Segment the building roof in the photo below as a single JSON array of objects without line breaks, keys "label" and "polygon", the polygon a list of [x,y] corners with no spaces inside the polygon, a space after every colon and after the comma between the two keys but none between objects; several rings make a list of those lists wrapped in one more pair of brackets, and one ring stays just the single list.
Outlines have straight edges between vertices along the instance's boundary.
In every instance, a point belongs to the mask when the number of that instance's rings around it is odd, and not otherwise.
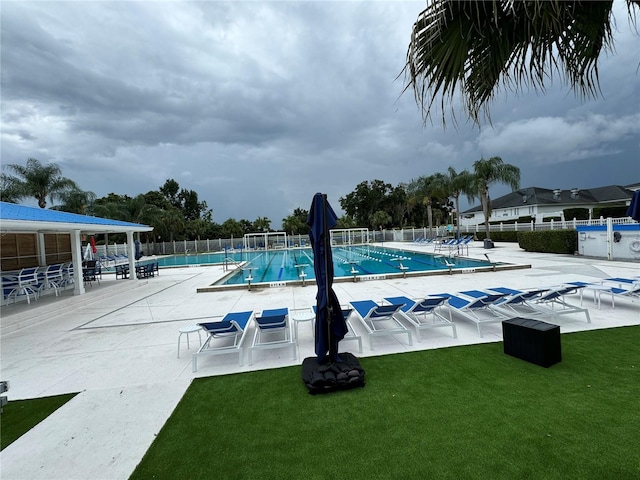
[{"label": "building roof", "polygon": [[[571,207],[576,208],[587,205],[613,203],[626,202],[632,198],[633,191],[621,186],[614,185],[589,189],[575,189],[565,190],[557,189],[553,190],[536,187],[531,187],[520,189],[491,201],[492,210],[533,205],[544,206],[551,206],[555,205],[565,208]],[[482,207],[478,205],[462,213],[469,213],[482,212]]]},{"label": "building roof", "polygon": [[145,225],[97,217],[88,216],[48,209],[39,208],[4,202],[0,202],[0,229],[4,232],[69,232],[75,230],[80,230],[86,233],[112,233],[152,231],[153,227]]}]

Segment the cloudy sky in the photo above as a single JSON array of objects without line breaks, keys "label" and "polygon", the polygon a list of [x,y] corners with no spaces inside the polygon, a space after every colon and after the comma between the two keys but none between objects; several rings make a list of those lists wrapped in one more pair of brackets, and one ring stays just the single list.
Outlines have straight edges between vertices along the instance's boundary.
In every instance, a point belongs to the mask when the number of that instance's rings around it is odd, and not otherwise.
[{"label": "cloudy sky", "polygon": [[[159,188],[170,177],[184,188],[196,191],[213,211],[213,220],[270,218],[275,229],[296,208],[308,209],[314,192],[326,192],[333,207],[340,213],[338,198],[352,192],[360,182],[377,179],[394,185],[448,169],[471,169],[474,160],[496,156],[521,168],[521,187],[583,188],[640,182],[640,38],[629,24],[625,3],[616,2],[616,53],[602,57],[600,64],[601,97],[582,102],[557,77],[545,95],[500,93],[492,107],[493,126],[476,127],[461,120],[464,112],[457,110],[458,127],[424,123],[410,92],[402,95],[404,79],[401,74],[413,22],[427,3],[388,1],[264,1],[144,2],[1,1],[1,164],[25,163],[28,157],[60,164],[63,174],[100,197],[112,192],[132,196]],[[509,191],[499,185],[490,191],[494,198]]]}]

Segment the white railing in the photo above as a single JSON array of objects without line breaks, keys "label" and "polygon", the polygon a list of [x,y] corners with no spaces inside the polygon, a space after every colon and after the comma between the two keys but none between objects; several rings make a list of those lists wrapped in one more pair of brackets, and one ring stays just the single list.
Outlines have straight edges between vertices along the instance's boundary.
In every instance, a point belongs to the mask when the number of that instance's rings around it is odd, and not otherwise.
[{"label": "white railing", "polygon": [[[146,255],[162,255],[185,254],[189,255],[243,248],[241,238],[232,239],[210,239],[195,241],[151,242],[141,244],[141,250]],[[387,241],[404,242],[413,242],[420,239],[433,237],[437,238],[454,236],[457,229],[444,226],[434,226],[430,232],[429,227],[396,229],[369,231],[369,241],[378,243]],[[524,223],[502,223],[490,225],[490,232],[562,230],[567,229],[575,230],[577,226],[587,226],[606,225],[606,218],[602,218],[587,220],[571,220],[565,221],[553,220],[541,223],[528,222]],[[98,256],[102,255],[127,254],[127,244],[110,244],[107,249],[104,245],[98,245]],[[308,235],[297,234],[288,236],[290,246],[309,246],[309,239]],[[460,225],[461,235],[486,231],[484,225]],[[612,224],[631,224],[638,223],[630,217],[612,219]]]}]

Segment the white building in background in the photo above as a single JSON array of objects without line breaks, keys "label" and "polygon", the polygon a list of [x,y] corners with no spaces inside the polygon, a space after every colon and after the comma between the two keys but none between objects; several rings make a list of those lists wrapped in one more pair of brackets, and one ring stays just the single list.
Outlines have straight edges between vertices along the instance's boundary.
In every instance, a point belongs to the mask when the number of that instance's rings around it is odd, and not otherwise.
[{"label": "white building in background", "polygon": [[[534,187],[520,189],[491,201],[492,205],[492,213],[490,217],[490,222],[512,222],[524,217],[531,217],[537,223],[543,222],[545,218],[554,217],[564,220],[573,220],[564,216],[563,210],[568,209],[581,208],[589,210],[589,219],[593,218],[593,211],[595,207],[618,206],[628,206],[634,191],[640,189],[640,182],[626,187],[616,185],[587,189],[574,188],[569,190],[549,189]],[[485,222],[484,216],[481,205],[479,205],[460,213],[460,221],[462,225],[479,225]]]}]

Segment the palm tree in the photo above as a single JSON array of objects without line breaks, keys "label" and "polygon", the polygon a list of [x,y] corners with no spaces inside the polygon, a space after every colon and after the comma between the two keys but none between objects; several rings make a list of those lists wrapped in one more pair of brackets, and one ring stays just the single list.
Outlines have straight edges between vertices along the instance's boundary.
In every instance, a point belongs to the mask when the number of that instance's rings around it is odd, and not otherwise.
[{"label": "palm tree", "polygon": [[[441,95],[442,122],[445,123],[445,103],[452,100],[459,86],[468,116],[478,124],[481,111],[490,120],[488,104],[500,87],[517,93],[524,87],[532,87],[535,91],[544,92],[545,83],[557,75],[564,76],[571,88],[584,98],[596,97],[599,91],[598,62],[602,50],[612,52],[612,1],[566,1],[532,0],[527,1],[433,0],[428,7],[420,13],[413,27],[403,72],[407,82],[404,90],[411,88],[425,120],[429,118],[437,95]],[[640,0],[626,0],[628,11],[633,23]]]},{"label": "palm tree", "polygon": [[459,199],[461,194],[471,195],[473,192],[473,175],[466,169],[459,173],[452,167],[448,167],[447,173],[437,179],[441,182],[441,187],[448,197],[453,197],[454,201],[454,206],[456,214],[456,238],[460,238],[460,217]]},{"label": "palm tree", "polygon": [[62,176],[60,167],[53,162],[43,166],[37,159],[29,158],[25,166],[17,164],[9,164],[4,167],[14,172],[17,176],[8,176],[3,179],[3,183],[7,182],[15,199],[21,199],[29,197],[33,197],[37,200],[39,207],[46,208],[47,202],[47,197],[52,201],[59,199],[67,192],[71,190],[79,190],[78,186],[71,180]]},{"label": "palm tree", "polygon": [[4,173],[0,174],[0,201],[12,203],[17,203],[21,198],[15,186],[15,178]]},{"label": "palm tree", "polygon": [[382,210],[372,213],[370,220],[370,224],[379,226],[380,229],[384,229],[387,226],[392,223],[392,217],[386,212]]},{"label": "palm tree", "polygon": [[257,217],[257,219],[253,222],[252,229],[259,232],[269,232],[270,228],[271,220],[266,217]]},{"label": "palm tree", "polygon": [[489,226],[489,220],[491,213],[491,203],[489,193],[489,186],[495,183],[503,183],[508,185],[514,190],[519,189],[520,177],[520,168],[509,164],[505,164],[500,157],[492,157],[487,160],[483,159],[475,161],[473,165],[474,171],[471,187],[468,194],[471,199],[480,198],[485,219],[485,228],[486,238],[490,239]]},{"label": "palm tree", "polygon": [[427,210],[429,233],[429,237],[433,239],[432,227],[433,229],[433,211],[432,206],[435,199],[446,196],[444,174],[437,173],[430,176],[421,176],[416,180],[412,180],[407,189],[408,196],[416,198],[418,202],[426,206]]},{"label": "palm tree", "polygon": [[88,215],[94,215],[94,203],[96,199],[95,193],[88,191],[84,191],[77,189],[72,189],[62,193],[60,197],[62,204],[58,206],[52,207],[52,209],[73,213]]},{"label": "palm tree", "polygon": [[[185,221],[184,216],[181,211],[176,208],[170,208],[170,209],[163,211],[160,216],[160,221],[161,231],[163,230],[168,233],[169,235],[169,241],[173,242],[174,237],[174,233],[178,233],[183,231],[185,227]],[[164,237],[166,238],[166,232]]]}]

